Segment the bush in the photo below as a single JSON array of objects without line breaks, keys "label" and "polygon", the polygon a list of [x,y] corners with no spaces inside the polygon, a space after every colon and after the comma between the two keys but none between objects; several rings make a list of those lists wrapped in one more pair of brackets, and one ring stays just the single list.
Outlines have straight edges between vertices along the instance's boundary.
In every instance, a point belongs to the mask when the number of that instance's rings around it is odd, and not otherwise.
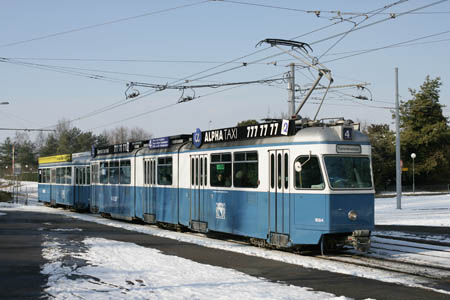
[{"label": "bush", "polygon": [[12,200],[11,194],[10,192],[0,191],[0,202],[8,202]]}]

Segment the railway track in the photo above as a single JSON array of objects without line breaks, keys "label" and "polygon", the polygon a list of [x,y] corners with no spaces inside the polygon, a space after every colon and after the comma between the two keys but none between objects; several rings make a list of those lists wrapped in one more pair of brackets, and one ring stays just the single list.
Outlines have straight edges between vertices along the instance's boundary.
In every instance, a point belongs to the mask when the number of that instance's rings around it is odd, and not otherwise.
[{"label": "railway track", "polygon": [[[372,236],[372,244],[368,253],[361,253],[351,249],[345,249],[339,252],[327,253],[323,256],[319,254],[320,249],[304,252],[307,256],[330,261],[394,273],[392,276],[406,275],[417,279],[422,285],[435,290],[437,289],[450,294],[450,236],[444,240],[434,239],[430,240],[425,237],[413,235],[407,237],[399,233],[399,236],[394,235],[390,232],[375,232]],[[242,238],[231,237],[228,235],[215,235],[210,237],[240,244],[249,244],[249,242]],[[287,252],[296,253],[295,251],[287,250]],[[203,235],[196,233],[189,233],[196,235]]]},{"label": "railway track", "polygon": [[330,254],[323,256],[316,256],[317,258],[327,260],[392,272],[408,275],[428,280],[428,287],[435,289],[439,289],[450,293],[450,239],[442,241],[430,240],[417,236],[411,237],[387,235],[382,232],[376,232],[371,236],[372,244],[368,253],[359,253],[353,250],[345,250],[337,254]]}]

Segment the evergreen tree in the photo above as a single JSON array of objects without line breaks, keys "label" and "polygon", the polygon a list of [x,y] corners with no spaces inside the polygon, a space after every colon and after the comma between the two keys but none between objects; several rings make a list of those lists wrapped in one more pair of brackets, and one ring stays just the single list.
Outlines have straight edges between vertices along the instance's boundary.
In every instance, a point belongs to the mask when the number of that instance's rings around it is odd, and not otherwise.
[{"label": "evergreen tree", "polygon": [[390,130],[388,124],[370,124],[365,131],[371,141],[372,151],[372,161],[374,180],[375,187],[377,191],[384,190],[390,185],[394,184],[396,175],[395,166],[395,136],[394,132]]},{"label": "evergreen tree", "polygon": [[4,175],[10,175],[11,173],[12,159],[12,149],[13,143],[12,141],[8,136],[0,146],[0,162],[1,174]]},{"label": "evergreen tree", "polygon": [[39,149],[39,156],[43,157],[47,156],[56,155],[58,147],[59,142],[55,135],[56,134],[50,133],[45,140],[43,144],[42,148]]},{"label": "evergreen tree", "polygon": [[238,122],[237,126],[244,126],[253,125],[257,125],[259,124],[258,121],[257,121],[253,119],[248,119],[250,120],[245,120]]},{"label": "evergreen tree", "polygon": [[[450,137],[447,118],[443,116],[442,106],[439,102],[440,87],[442,84],[439,77],[432,79],[428,75],[425,81],[421,86],[419,91],[410,88],[412,99],[401,104],[400,111],[401,129],[401,152],[404,165],[412,169],[412,164],[411,153],[416,153],[415,168],[416,182],[423,184],[431,184],[447,182],[450,174],[450,159],[448,151],[450,144]],[[412,172],[408,172],[408,177],[412,177]]]},{"label": "evergreen tree", "polygon": [[99,134],[101,135],[96,136],[96,140],[94,144],[97,147],[103,147],[108,145],[111,143],[109,143],[107,135],[104,134],[106,133]]}]

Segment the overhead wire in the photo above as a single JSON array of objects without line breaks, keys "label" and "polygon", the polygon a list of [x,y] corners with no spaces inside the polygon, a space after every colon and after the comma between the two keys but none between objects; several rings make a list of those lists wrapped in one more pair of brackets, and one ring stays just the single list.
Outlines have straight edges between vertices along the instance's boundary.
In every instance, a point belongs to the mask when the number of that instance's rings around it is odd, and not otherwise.
[{"label": "overhead wire", "polygon": [[68,30],[50,34],[28,39],[4,44],[0,45],[0,48],[8,47],[26,43],[34,41],[41,40],[49,38],[63,35],[77,32],[95,28],[103,26],[108,25],[119,23],[127,21],[134,19],[145,17],[162,13],[175,10],[182,8],[194,6],[206,3],[211,1],[209,0],[205,0],[197,2],[178,6],[160,10],[156,11],[149,12],[133,16],[121,18],[101,23],[85,26],[80,27]]},{"label": "overhead wire", "polygon": [[2,109],[1,111],[0,109],[0,114],[6,115],[6,116],[10,118],[12,117],[23,122],[29,123],[33,123],[33,124],[38,126],[43,127],[42,124],[39,124],[33,121],[22,118],[16,115],[9,112],[7,112]]},{"label": "overhead wire", "polygon": [[72,71],[67,68],[56,66],[40,64],[25,62],[17,60],[13,60],[5,58],[0,58],[0,62],[28,67],[43,70],[72,75],[75,76],[87,78],[92,79],[107,81],[117,83],[125,83],[129,81],[123,80],[96,74],[77,71]]},{"label": "overhead wire", "polygon": [[[222,2],[234,3],[237,4],[253,6],[267,8],[285,10],[297,12],[309,13],[318,14],[320,15],[324,13],[335,14],[339,16],[346,15],[353,15],[360,16],[366,14],[365,12],[350,12],[338,10],[309,10],[293,8],[289,7],[285,7],[270,5],[261,4],[241,1],[225,0],[219,0]],[[413,14],[450,14],[450,11],[444,11],[442,12],[416,12]],[[379,14],[391,15],[394,13],[392,12],[388,12],[384,13]]]},{"label": "overhead wire", "polygon": [[[429,7],[435,6],[435,5],[449,1],[450,0],[441,0],[423,6],[399,13],[396,14],[395,17],[390,16],[386,18],[367,24],[360,27],[354,28],[356,29],[352,32],[358,31],[377,24],[394,19],[396,19],[399,17],[410,14],[419,10],[422,10]],[[327,37],[308,44],[312,45],[317,44],[330,39],[344,35],[347,32],[342,32],[329,37]],[[398,1],[395,3],[402,3],[408,0],[400,0],[402,1]]]},{"label": "overhead wire", "polygon": [[[198,79],[203,79],[207,77],[213,76],[238,69],[252,64],[255,62],[260,62],[264,60],[283,55],[283,53],[279,53],[267,57],[262,59],[259,59],[253,62],[249,62],[240,66],[238,66],[217,72],[200,77]],[[430,7],[449,0],[441,0],[436,2],[423,6],[404,12],[397,14],[396,18],[397,17],[405,15],[411,12],[419,10]],[[337,37],[344,35],[347,31],[339,33],[307,44],[311,45],[315,44]],[[387,18],[356,28],[354,31],[369,27],[380,23],[392,19],[391,17]],[[234,60],[231,61],[212,68],[190,75],[189,77],[193,77],[198,75],[209,71],[223,66],[231,62],[236,61]],[[256,51],[248,55],[239,58],[235,60],[238,60],[253,55],[271,48],[267,47],[259,51],[260,52]],[[409,0],[402,0],[394,2],[391,6],[400,4]],[[295,39],[303,36],[312,33],[316,31],[311,31],[310,33],[304,34],[296,37],[292,39]],[[331,25],[334,25],[343,22],[342,20],[338,22]],[[195,81],[197,79],[193,79],[190,81]],[[326,26],[322,28],[326,28]]]},{"label": "overhead wire", "polygon": [[[121,100],[113,103],[102,108],[97,109],[87,114],[70,121],[77,121],[97,114],[102,113],[107,111],[129,103],[134,102],[143,98],[151,95],[155,92],[151,91],[136,98],[131,101],[125,101]],[[172,82],[171,84],[183,81],[185,81],[190,78],[207,72],[221,67],[259,53],[265,51],[271,47],[267,47],[260,50],[255,51],[249,54],[226,62],[214,67],[192,74],[189,76],[179,80]],[[247,63],[241,65],[241,66],[230,69],[217,72],[213,74],[197,78],[190,81],[198,80],[230,71],[230,70],[234,70],[247,65]],[[300,36],[304,36],[343,22],[343,19],[328,26],[326,26],[302,35]],[[279,54],[273,55],[265,58],[265,59],[275,57],[283,54]],[[263,61],[263,59],[251,62],[251,64],[258,63],[259,61]],[[48,127],[53,127],[52,125]]]},{"label": "overhead wire", "polygon": [[[92,58],[62,58],[64,57],[59,58],[39,57],[6,57],[9,59],[25,60],[56,61],[63,61],[86,62],[103,62],[138,63],[170,63],[179,64],[183,63],[188,64],[220,64],[225,63],[225,61],[205,60],[178,60],[156,59],[114,59]],[[233,63],[240,64],[245,64],[245,61],[237,61]]]},{"label": "overhead wire", "polygon": [[[113,125],[146,115],[165,109],[169,108],[182,103],[183,102],[176,102],[171,104],[163,106],[153,109],[137,114],[131,116],[117,121],[111,122],[107,124],[102,125],[88,129],[89,130],[93,130]],[[241,85],[236,85],[238,86],[233,86],[225,88],[225,89],[198,96],[197,98],[203,98],[228,91],[234,89],[241,87],[243,86]],[[266,81],[271,79],[269,78],[277,77],[283,74],[282,72],[281,74],[279,74],[261,79],[262,81]]]},{"label": "overhead wire", "polygon": [[425,39],[436,36],[450,33],[450,29],[445,31],[441,32],[424,36],[417,38],[412,39],[405,41],[400,42],[384,46],[370,49],[362,50],[357,51],[357,53],[350,54],[342,57],[331,59],[327,61],[323,62],[326,63],[333,62],[335,61],[344,59],[372,52],[386,49],[395,47],[414,42],[420,40]]},{"label": "overhead wire", "polygon": [[394,6],[405,2],[409,0],[401,0],[389,5],[387,5],[377,10],[369,12],[364,19],[357,23],[355,22],[353,27],[344,34],[334,43],[325,51],[318,57],[318,61],[319,60],[333,48],[346,37],[352,32],[361,24],[371,18],[377,15],[387,9]]},{"label": "overhead wire", "polygon": [[[236,59],[231,60],[219,65],[190,75],[181,80],[187,80],[192,77],[199,75],[237,61],[270,49],[270,47],[267,47]],[[239,66],[220,71],[210,74],[205,75],[195,79],[191,79],[188,81],[194,81],[217,75],[223,73],[241,68],[249,65],[256,62],[260,62],[264,60],[272,58],[283,54],[281,53],[273,55],[252,62],[243,64]],[[106,107],[98,110],[100,113],[137,100],[155,93],[154,91],[151,91],[133,100],[134,101],[123,102],[119,104],[112,104],[112,106]],[[442,1],[437,1],[430,4],[426,5],[404,12],[397,14],[396,17],[402,16],[413,12],[433,6],[445,2],[449,0],[440,0]],[[381,20],[359,27],[354,31],[360,30],[380,23],[392,19],[390,18],[386,18]],[[316,44],[324,41],[330,39],[331,39],[342,35],[346,33],[344,32],[310,43],[311,44]],[[343,22],[341,21],[333,23],[333,25]],[[397,1],[396,3],[401,3],[405,1],[405,0],[401,1]],[[72,121],[78,120],[82,118],[77,118]],[[96,115],[94,114],[90,114],[89,116]],[[314,30],[309,33],[315,32]],[[178,80],[173,83],[179,82]]]}]

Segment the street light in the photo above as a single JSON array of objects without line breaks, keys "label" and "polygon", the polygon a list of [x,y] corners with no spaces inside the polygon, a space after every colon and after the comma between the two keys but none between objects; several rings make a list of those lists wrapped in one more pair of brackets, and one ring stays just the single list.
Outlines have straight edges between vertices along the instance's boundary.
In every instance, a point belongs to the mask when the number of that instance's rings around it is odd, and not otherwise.
[{"label": "street light", "polygon": [[416,157],[416,154],[415,153],[411,153],[411,157],[413,161],[413,193],[415,193],[415,174],[414,161]]}]

